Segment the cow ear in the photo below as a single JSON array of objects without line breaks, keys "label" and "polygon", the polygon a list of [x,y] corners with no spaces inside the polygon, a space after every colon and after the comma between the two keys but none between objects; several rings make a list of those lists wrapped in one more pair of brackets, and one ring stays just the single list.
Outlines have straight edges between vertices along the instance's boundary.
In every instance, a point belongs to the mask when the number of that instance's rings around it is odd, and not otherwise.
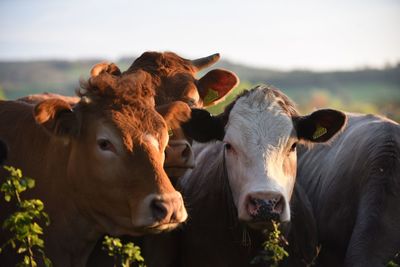
[{"label": "cow ear", "polygon": [[320,143],[328,141],[330,139],[343,128],[347,120],[346,115],[342,112],[336,110],[328,109],[324,109],[322,110],[318,110],[307,116],[299,117],[295,119],[295,125],[297,133],[299,139],[302,140]]},{"label": "cow ear", "polygon": [[207,142],[213,140],[222,140],[224,136],[224,126],[222,120],[218,117],[212,116],[208,111],[201,109],[192,109],[191,115],[191,119],[187,122],[182,124],[182,128],[186,136],[187,136],[199,142]]},{"label": "cow ear", "polygon": [[220,69],[214,69],[209,72],[202,77],[198,82],[199,93],[204,105],[204,106],[208,106],[213,105],[223,100],[226,95],[234,88],[238,85],[239,79],[234,73],[226,70]]},{"label": "cow ear", "polygon": [[117,65],[113,63],[106,62],[102,62],[97,64],[92,68],[90,73],[92,78],[97,76],[102,73],[108,73],[112,75],[119,76],[121,75],[121,72]]},{"label": "cow ear", "polygon": [[41,102],[36,105],[34,109],[34,117],[37,123],[46,129],[50,133],[55,136],[67,138],[77,136],[79,131],[79,127],[78,120],[70,105],[66,102],[60,99],[49,99]]},{"label": "cow ear", "polygon": [[191,115],[191,110],[189,106],[185,103],[181,101],[175,101],[169,104],[158,106],[156,108],[157,112],[162,116],[166,122],[169,129],[171,130],[175,129],[180,128],[182,123],[187,121],[190,119]]}]

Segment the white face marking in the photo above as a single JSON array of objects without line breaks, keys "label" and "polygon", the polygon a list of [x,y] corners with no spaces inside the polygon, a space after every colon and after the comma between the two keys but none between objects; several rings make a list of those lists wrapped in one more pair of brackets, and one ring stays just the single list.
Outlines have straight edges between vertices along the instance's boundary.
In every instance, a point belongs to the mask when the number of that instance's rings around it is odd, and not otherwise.
[{"label": "white face marking", "polygon": [[[256,90],[249,95],[241,98],[237,101],[230,114],[228,123],[226,127],[226,133],[224,141],[232,145],[232,149],[226,151],[227,170],[235,204],[238,209],[238,214],[240,219],[247,220],[251,219],[247,212],[246,201],[249,195],[255,195],[261,198],[266,198],[272,194],[278,194],[283,196],[284,200],[284,211],[281,215],[281,221],[286,221],[290,219],[289,202],[294,184],[294,177],[284,170],[284,161],[292,161],[296,159],[295,153],[287,153],[290,149],[293,137],[294,127],[290,116],[285,113],[272,95],[265,94],[264,90]],[[296,166],[295,164],[285,164],[285,166]]]},{"label": "white face marking", "polygon": [[158,152],[162,150],[161,149],[160,145],[158,141],[153,135],[149,134],[145,134],[144,136],[144,140],[145,140],[157,150]]}]

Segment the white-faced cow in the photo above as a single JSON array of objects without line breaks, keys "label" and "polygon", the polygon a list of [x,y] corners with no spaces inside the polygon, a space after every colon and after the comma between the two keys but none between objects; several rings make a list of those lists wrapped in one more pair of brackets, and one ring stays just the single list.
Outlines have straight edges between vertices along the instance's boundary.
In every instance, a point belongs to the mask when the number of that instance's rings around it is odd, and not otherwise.
[{"label": "white-faced cow", "polygon": [[[50,99],[42,101],[35,106],[19,101],[0,101],[0,139],[5,141],[9,147],[8,164],[22,169],[25,175],[36,179],[36,187],[24,196],[43,199],[52,222],[44,233],[47,254],[55,266],[84,266],[92,248],[101,235],[107,233],[114,235],[154,233],[174,228],[188,217],[180,194],[174,189],[163,168],[164,150],[168,141],[168,128],[162,117],[154,108],[154,92],[145,75],[138,73],[119,77],[105,73],[101,73],[84,84],[80,93],[80,101],[72,108],[70,104],[60,99]],[[0,263],[5,266],[15,266],[16,257],[9,251],[3,251],[0,255]],[[0,221],[4,220],[12,207],[2,205],[0,212]],[[2,231],[0,237],[0,243],[3,244],[8,235]]]},{"label": "white-faced cow", "polygon": [[395,122],[378,116],[366,115],[348,114],[349,120],[343,132],[328,146],[316,145],[311,151],[305,148],[299,149],[298,174],[298,180],[305,190],[312,204],[318,228],[318,232],[321,244],[321,252],[317,266],[354,267],[359,266],[384,267],[400,250],[400,126]]},{"label": "white-faced cow", "polygon": [[[270,87],[260,86],[241,94],[221,115],[214,117],[204,110],[193,110],[191,120],[182,126],[185,132],[196,140],[204,142],[217,139],[216,142],[195,146],[196,167],[179,180],[178,188],[184,196],[190,218],[183,228],[172,235],[155,236],[143,244],[144,251],[148,266],[255,266],[250,263],[259,251],[265,238],[261,230],[270,226],[271,220],[286,222],[291,221],[291,213],[289,203],[293,193],[296,175],[296,143],[317,143],[327,141],[339,131],[347,119],[343,113],[333,110],[319,110],[307,116],[300,116],[289,99],[279,91]],[[308,203],[303,201],[303,195],[300,188],[296,192],[298,202],[295,207],[299,212],[293,215],[299,229],[306,232],[313,222]],[[312,236],[313,228],[309,233],[315,240],[303,240],[304,244],[316,243],[316,238]],[[299,237],[304,233],[296,233]]]},{"label": "white-faced cow", "polygon": [[[99,63],[91,70],[91,76],[94,77],[105,72],[115,76],[120,76],[129,75],[135,73],[142,73],[152,86],[155,93],[155,103],[159,112],[163,115],[168,109],[165,105],[169,106],[174,101],[182,101],[190,106],[199,108],[213,105],[219,102],[237,85],[239,80],[235,74],[229,71],[222,69],[214,69],[208,72],[198,80],[195,76],[197,72],[215,63],[220,58],[219,54],[214,54],[206,57],[193,60],[185,59],[171,52],[145,52],[133,62],[131,66],[124,73],[113,63]],[[167,173],[173,182],[194,166],[194,158],[191,150],[190,145],[180,130],[179,123],[170,125],[169,131],[171,136],[165,153],[166,157],[164,166]],[[39,101],[50,98],[61,98],[71,104],[76,103],[79,99],[72,97],[67,97],[54,94],[40,94],[24,97],[19,100],[31,103],[36,103]],[[174,121],[178,122],[186,119],[185,117],[180,119]],[[175,116],[177,113],[169,113]]]}]

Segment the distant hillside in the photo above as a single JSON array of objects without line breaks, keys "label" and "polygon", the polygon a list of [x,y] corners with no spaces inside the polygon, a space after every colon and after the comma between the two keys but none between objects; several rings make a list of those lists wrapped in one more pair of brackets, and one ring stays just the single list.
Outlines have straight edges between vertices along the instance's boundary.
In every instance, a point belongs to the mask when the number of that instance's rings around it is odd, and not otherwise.
[{"label": "distant hillside", "polygon": [[[400,107],[400,64],[384,69],[365,69],[353,71],[316,72],[310,71],[282,71],[250,67],[222,60],[211,68],[219,67],[234,71],[240,78],[242,82],[241,87],[236,92],[259,83],[266,83],[271,84],[281,89],[296,101],[305,110],[326,105],[342,107],[348,110],[366,112],[378,112],[400,119],[400,110],[399,115],[391,115],[395,109],[395,114]],[[2,94],[8,99],[14,99],[29,94],[47,91],[56,92],[67,95],[73,95],[76,88],[78,88],[80,78],[88,78],[91,67],[102,60],[98,59],[91,60],[67,61],[56,60],[48,61],[6,62],[0,62],[0,98]],[[117,63],[123,71],[134,61],[133,57],[120,59]],[[219,112],[222,107],[217,107],[214,112]],[[382,110],[386,107],[390,107],[390,111]],[[353,103],[358,103],[357,107],[353,107]]]}]

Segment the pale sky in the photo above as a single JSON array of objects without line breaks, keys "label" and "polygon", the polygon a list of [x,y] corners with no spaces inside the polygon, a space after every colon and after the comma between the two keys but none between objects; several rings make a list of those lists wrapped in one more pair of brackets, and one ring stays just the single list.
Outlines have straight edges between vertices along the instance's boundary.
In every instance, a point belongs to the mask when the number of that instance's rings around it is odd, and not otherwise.
[{"label": "pale sky", "polygon": [[394,0],[271,0],[211,0],[191,1],[187,0],[139,1],[110,0],[106,1],[58,0],[0,0],[0,60],[61,59],[96,58],[115,60],[122,56],[138,55],[147,50],[172,51],[189,58],[199,57],[219,52],[223,58],[239,63],[255,66],[285,69],[302,68],[318,70],[349,69],[367,66],[381,67],[388,63],[394,64],[400,61],[400,0]]}]

